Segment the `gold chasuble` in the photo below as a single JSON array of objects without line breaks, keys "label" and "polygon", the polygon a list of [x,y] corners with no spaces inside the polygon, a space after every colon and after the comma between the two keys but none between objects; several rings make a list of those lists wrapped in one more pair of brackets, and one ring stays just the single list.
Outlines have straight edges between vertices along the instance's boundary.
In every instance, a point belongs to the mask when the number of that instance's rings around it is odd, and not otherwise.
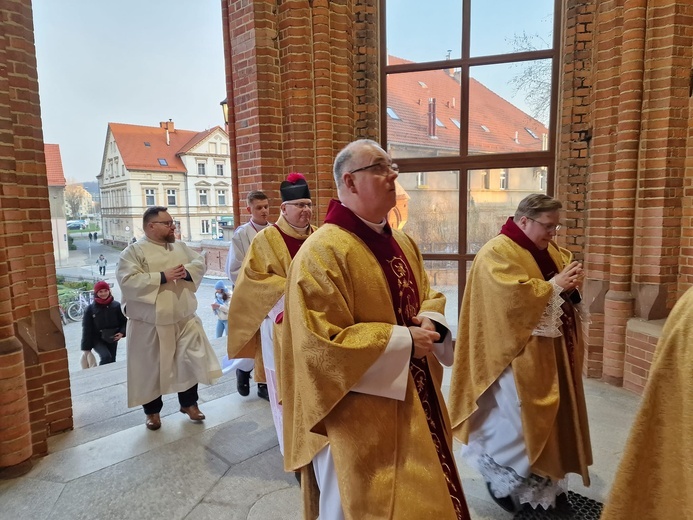
[{"label": "gold chasuble", "polygon": [[690,288],[676,304],[668,317],[655,353],[640,408],[630,432],[629,438],[602,516],[602,520],[624,520],[641,519],[654,520],[693,519],[693,288]]},{"label": "gold chasuble", "polygon": [[287,296],[281,352],[282,359],[281,382],[284,412],[285,470],[291,471],[303,468],[304,518],[312,520],[317,516],[315,481],[312,477],[311,460],[329,442],[336,471],[344,515],[347,520],[379,519],[416,520],[431,518],[446,520],[463,520],[469,517],[452,453],[450,422],[441,392],[442,367],[433,354],[411,363],[404,400],[400,400],[350,391],[385,350],[395,325],[411,325],[411,318],[422,312],[444,313],[445,297],[430,288],[421,255],[413,241],[403,233],[389,230],[383,235],[378,234],[337,201],[331,201],[325,223],[302,247],[291,266],[287,283]]},{"label": "gold chasuble", "polygon": [[[580,325],[572,304],[567,300],[563,305],[561,336],[555,338],[532,335],[549,303],[553,290],[531,252],[506,235],[500,234],[484,245],[473,261],[464,293],[456,343],[449,406],[454,436],[467,445],[469,438],[468,419],[477,408],[477,400],[499,377],[510,364],[512,369],[519,399],[525,445],[532,473],[558,481],[571,472],[581,475],[585,485],[589,485],[588,467],[592,462],[591,448],[582,379],[583,347],[580,335]],[[571,253],[551,242],[544,260],[559,272],[572,261]]]},{"label": "gold chasuble", "polygon": [[[264,369],[256,364],[261,361],[260,325],[270,311],[285,293],[287,272],[293,256],[309,235],[300,235],[281,215],[276,224],[263,229],[254,237],[242,264],[229,307],[229,314],[231,325],[228,332],[227,351],[229,359],[240,358],[256,358],[255,381],[265,382]],[[275,360],[280,360],[276,351],[279,345],[278,327],[275,323],[274,332]]]}]

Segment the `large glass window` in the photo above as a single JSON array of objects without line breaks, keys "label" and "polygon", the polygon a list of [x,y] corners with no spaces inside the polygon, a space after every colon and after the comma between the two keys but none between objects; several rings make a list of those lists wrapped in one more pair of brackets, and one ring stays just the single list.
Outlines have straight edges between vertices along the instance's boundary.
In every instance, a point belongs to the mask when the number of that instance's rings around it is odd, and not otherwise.
[{"label": "large glass window", "polygon": [[398,178],[399,186],[397,200],[397,205],[391,215],[391,223],[395,214],[397,226],[415,239],[422,253],[457,253],[459,245],[459,171],[432,172],[409,172],[401,173]]},{"label": "large glass window", "polygon": [[467,187],[467,213],[466,217],[467,249],[467,254],[475,254],[485,242],[497,235],[501,227],[508,217],[513,215],[520,201],[529,194],[536,193],[545,193],[545,186],[542,181],[546,174],[547,167],[527,167],[525,168],[493,168],[473,170],[468,170]]},{"label": "large glass window", "polygon": [[470,53],[471,57],[505,54],[534,50],[551,49],[552,45],[553,18],[554,0],[532,0],[528,2],[519,2],[515,0],[471,0],[470,27]]},{"label": "large glass window", "polygon": [[412,236],[421,248],[433,285],[454,301],[451,323],[455,321],[466,278],[467,268],[481,246],[498,233],[508,216],[513,214],[520,200],[530,193],[552,193],[555,160],[555,132],[558,64],[560,57],[556,44],[562,4],[559,0],[537,0],[526,4],[512,0],[453,0],[442,2],[419,2],[412,0],[380,0],[385,19],[381,41],[381,109],[383,145],[400,166],[398,202],[389,221]]}]

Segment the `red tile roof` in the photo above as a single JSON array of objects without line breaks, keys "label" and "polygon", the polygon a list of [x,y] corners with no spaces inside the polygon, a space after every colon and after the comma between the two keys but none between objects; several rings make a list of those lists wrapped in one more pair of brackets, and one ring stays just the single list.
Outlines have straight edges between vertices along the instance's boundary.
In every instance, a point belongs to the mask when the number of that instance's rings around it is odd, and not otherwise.
[{"label": "red tile roof", "polygon": [[198,144],[208,136],[218,129],[221,130],[221,127],[217,126],[216,127],[200,132],[195,136],[186,144],[180,149],[178,153],[184,153],[189,152],[192,148]]},{"label": "red tile roof", "polygon": [[66,186],[66,181],[63,170],[60,149],[58,144],[50,144],[44,143],[44,148],[46,163],[48,186]]},{"label": "red tile roof", "polygon": [[[388,116],[388,144],[424,146],[429,148],[459,150],[459,130],[450,118],[462,123],[460,117],[460,104],[461,86],[458,80],[441,70],[408,73],[390,74],[387,81],[388,106],[400,117],[399,121]],[[542,150],[542,134],[547,134],[548,130],[544,125],[472,78],[469,87],[470,106],[469,127],[469,153],[494,153],[531,151]],[[436,138],[430,138],[428,125],[429,103],[430,98],[436,98],[435,115],[444,127],[436,126]],[[389,65],[412,63],[400,58],[389,56]],[[537,138],[533,137],[526,129],[531,130]],[[485,131],[482,125],[490,131]]]},{"label": "red tile roof", "polygon": [[[125,166],[129,170],[139,170],[167,172],[186,172],[185,166],[178,155],[188,150],[207,136],[212,130],[198,132],[178,129],[171,123],[173,130],[169,132],[169,145],[166,143],[166,128],[133,125],[117,123],[109,123],[109,128],[114,137]],[[159,163],[159,159],[164,159],[168,166],[164,166]]]}]

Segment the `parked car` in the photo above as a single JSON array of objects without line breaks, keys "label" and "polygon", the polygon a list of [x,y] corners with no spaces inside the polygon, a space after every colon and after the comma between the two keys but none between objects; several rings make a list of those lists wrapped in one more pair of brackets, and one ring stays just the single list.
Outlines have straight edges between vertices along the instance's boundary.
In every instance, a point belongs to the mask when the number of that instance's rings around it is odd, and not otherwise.
[{"label": "parked car", "polygon": [[87,228],[85,227],[87,227],[85,222],[81,220],[76,220],[78,221],[68,221],[66,224],[68,230],[82,230]]}]

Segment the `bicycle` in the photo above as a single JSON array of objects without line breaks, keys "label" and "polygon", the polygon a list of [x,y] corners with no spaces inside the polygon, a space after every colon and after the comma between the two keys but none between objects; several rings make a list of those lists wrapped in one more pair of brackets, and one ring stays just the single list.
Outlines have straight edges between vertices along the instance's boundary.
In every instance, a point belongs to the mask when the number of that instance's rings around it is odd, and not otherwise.
[{"label": "bicycle", "polygon": [[93,291],[80,291],[76,300],[69,304],[66,310],[67,317],[73,321],[81,321],[83,317],[84,313],[88,306],[92,303],[93,295]]},{"label": "bicycle", "polygon": [[61,319],[61,321],[63,325],[67,325],[68,321],[68,319],[65,311],[62,305],[59,305],[59,311]]}]

